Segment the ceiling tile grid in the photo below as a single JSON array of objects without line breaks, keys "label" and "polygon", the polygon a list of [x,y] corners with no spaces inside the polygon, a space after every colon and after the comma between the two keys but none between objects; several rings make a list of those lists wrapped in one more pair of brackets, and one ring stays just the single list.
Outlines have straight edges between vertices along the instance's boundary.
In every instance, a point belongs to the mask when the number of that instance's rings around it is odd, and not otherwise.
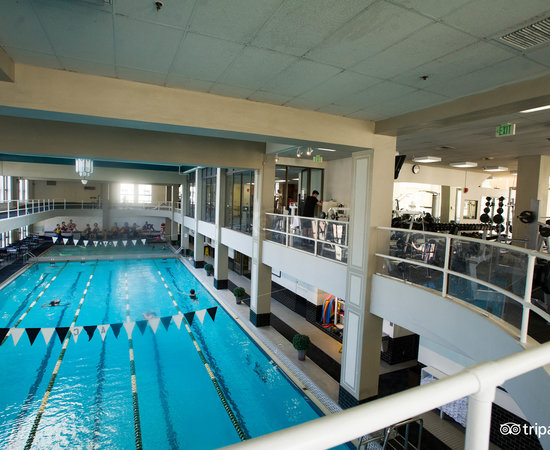
[{"label": "ceiling tile grid", "polygon": [[118,16],[164,25],[176,27],[183,29],[187,27],[189,20],[192,15],[196,0],[190,0],[164,1],[163,7],[158,11],[153,0],[112,0],[114,7],[114,13]]},{"label": "ceiling tile grid", "polygon": [[116,78],[117,76],[117,72],[114,64],[105,64],[77,58],[65,57],[60,57],[59,59],[66,70],[100,76]]},{"label": "ceiling tile grid", "polygon": [[3,48],[10,56],[14,60],[20,63],[54,69],[64,69],[63,63],[52,53],[45,53],[29,50],[25,48],[21,48],[6,46]]},{"label": "ceiling tile grid", "polygon": [[138,69],[131,67],[127,67],[119,65],[117,67],[117,76],[120,78],[138,82],[159,85],[164,86],[166,79],[166,74],[162,73]]}]

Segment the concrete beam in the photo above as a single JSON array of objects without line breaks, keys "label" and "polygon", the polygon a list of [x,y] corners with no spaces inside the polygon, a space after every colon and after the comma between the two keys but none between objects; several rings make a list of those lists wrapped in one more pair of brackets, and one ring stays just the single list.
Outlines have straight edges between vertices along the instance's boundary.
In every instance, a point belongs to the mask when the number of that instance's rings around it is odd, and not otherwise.
[{"label": "concrete beam", "polygon": [[517,112],[523,110],[550,104],[550,75],[539,78],[498,88],[491,91],[466,97],[440,105],[375,122],[375,133],[394,136],[408,134],[428,128],[442,128],[454,125]]},{"label": "concrete beam", "polygon": [[15,78],[15,66],[13,61],[9,55],[0,46],[0,81],[7,82],[14,82]]}]

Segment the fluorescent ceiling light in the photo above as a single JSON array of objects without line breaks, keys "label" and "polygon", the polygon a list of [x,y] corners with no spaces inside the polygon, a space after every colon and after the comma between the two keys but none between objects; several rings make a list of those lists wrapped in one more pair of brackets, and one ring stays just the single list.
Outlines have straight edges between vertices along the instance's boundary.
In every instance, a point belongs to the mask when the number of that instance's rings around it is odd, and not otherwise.
[{"label": "fluorescent ceiling light", "polygon": [[442,158],[441,157],[433,156],[424,156],[420,157],[417,157],[412,159],[413,162],[424,163],[429,163],[440,162]]},{"label": "fluorescent ceiling light", "polygon": [[507,167],[497,166],[487,166],[483,168],[484,171],[489,172],[498,172],[507,171],[508,169]]},{"label": "fluorescent ceiling light", "polygon": [[336,152],[336,150],[332,149],[322,148],[318,148],[317,146],[317,150],[329,152]]},{"label": "fluorescent ceiling light", "polygon": [[535,112],[543,110],[550,109],[550,105],[545,105],[547,106],[543,106],[530,109],[520,111],[520,113],[528,113]]},{"label": "fluorescent ceiling light", "polygon": [[477,167],[478,164],[475,162],[466,161],[462,162],[456,162],[450,163],[448,164],[452,167],[459,168],[466,168]]}]

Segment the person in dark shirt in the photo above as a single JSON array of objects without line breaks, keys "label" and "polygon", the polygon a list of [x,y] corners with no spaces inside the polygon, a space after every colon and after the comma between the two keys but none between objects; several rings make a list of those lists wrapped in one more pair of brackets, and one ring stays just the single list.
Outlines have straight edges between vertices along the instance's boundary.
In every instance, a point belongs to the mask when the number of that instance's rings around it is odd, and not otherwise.
[{"label": "person in dark shirt", "polygon": [[318,205],[322,205],[322,202],[318,200],[319,193],[316,189],[312,193],[312,195],[307,197],[304,204],[303,211],[302,215],[305,217],[314,217],[315,206]]}]

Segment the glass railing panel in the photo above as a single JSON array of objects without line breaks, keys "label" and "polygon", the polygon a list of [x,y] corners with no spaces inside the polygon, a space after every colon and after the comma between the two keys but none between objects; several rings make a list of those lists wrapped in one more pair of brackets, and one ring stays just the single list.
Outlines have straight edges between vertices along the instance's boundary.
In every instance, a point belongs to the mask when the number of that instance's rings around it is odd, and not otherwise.
[{"label": "glass railing panel", "polygon": [[477,307],[505,321],[519,329],[521,326],[523,308],[521,304],[509,297],[503,294],[481,284],[453,275],[449,275],[448,295],[464,301]]},{"label": "glass railing panel", "polygon": [[436,269],[432,269],[428,267],[416,265],[412,261],[411,263],[393,260],[393,259],[381,257],[378,264],[377,272],[400,280],[409,282],[417,285],[436,290],[441,292],[443,283],[443,272]]},{"label": "glass railing panel", "polygon": [[420,262],[442,268],[444,266],[445,244],[446,239],[443,235],[441,237],[419,231],[412,232],[404,230],[384,230],[380,233],[388,241],[388,248],[381,252],[392,256],[414,261]]},{"label": "glass railing panel", "polygon": [[343,263],[347,263],[347,259],[348,257],[347,253],[348,251],[347,247],[336,244],[322,242],[318,242],[317,254],[322,257]]},{"label": "glass railing panel", "polygon": [[279,244],[286,245],[286,235],[282,233],[277,232],[269,231],[266,230],[265,235],[265,239]]},{"label": "glass railing panel", "polygon": [[331,221],[322,220],[318,220],[315,225],[315,229],[318,234],[318,239],[336,244],[347,245],[347,223],[339,223]]},{"label": "glass railing panel", "polygon": [[449,268],[453,271],[484,281],[488,282],[522,297],[524,296],[528,261],[527,254],[516,250],[512,247],[506,248],[482,241],[476,242],[455,239],[451,240],[451,250]]},{"label": "glass railing panel", "polygon": [[315,252],[315,240],[295,235],[293,236],[289,236],[288,246],[293,248],[299,250],[314,254]]}]

